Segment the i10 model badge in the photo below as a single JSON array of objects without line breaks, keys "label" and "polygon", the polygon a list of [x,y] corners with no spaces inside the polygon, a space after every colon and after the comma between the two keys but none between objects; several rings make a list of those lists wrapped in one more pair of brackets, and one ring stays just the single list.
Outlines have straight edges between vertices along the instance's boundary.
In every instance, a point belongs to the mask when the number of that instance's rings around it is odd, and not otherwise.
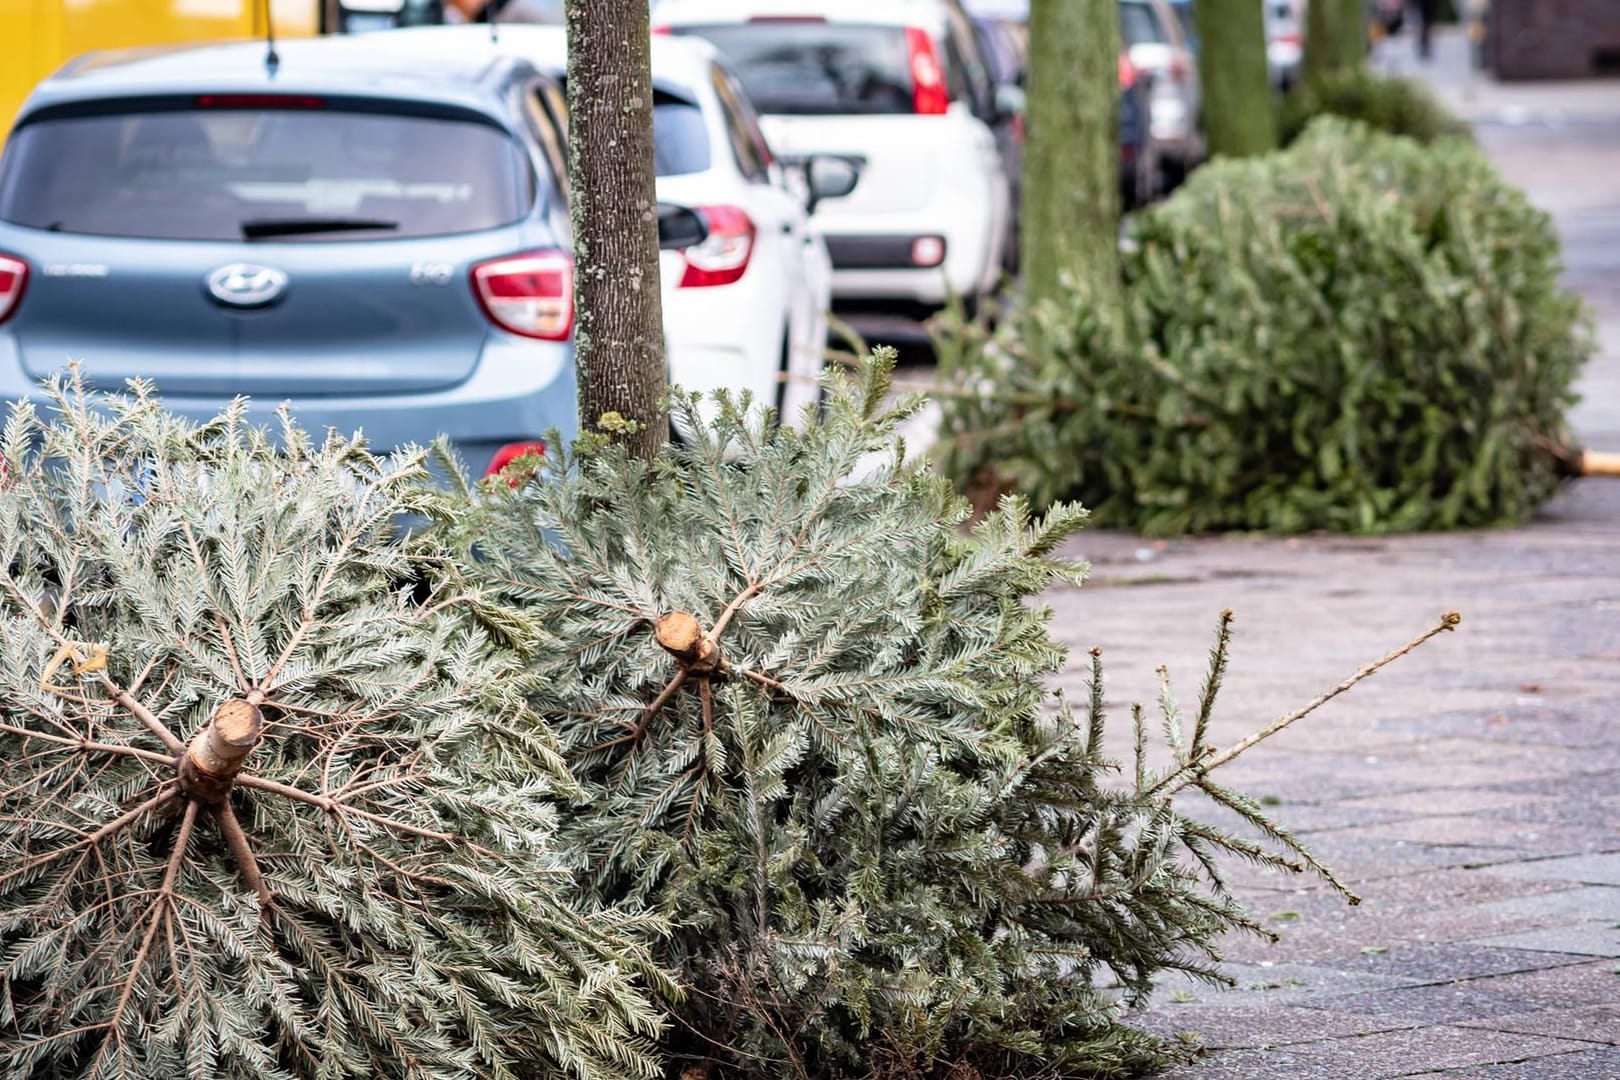
[{"label": "i10 model badge", "polygon": [[221,267],[210,274],[207,279],[208,291],[216,301],[229,306],[244,308],[262,307],[273,302],[282,295],[288,283],[288,277],[283,271],[247,263],[236,263]]}]

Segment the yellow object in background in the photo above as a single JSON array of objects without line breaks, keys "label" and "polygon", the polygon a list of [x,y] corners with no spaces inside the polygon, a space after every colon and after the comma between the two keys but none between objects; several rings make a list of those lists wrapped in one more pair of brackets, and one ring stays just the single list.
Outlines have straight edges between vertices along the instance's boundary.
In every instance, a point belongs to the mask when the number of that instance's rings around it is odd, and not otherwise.
[{"label": "yellow object in background", "polygon": [[[34,85],[73,58],[90,51],[262,37],[267,0],[0,0],[0,138],[9,130],[23,102]],[[309,36],[321,31],[321,0],[268,0],[277,36]]]}]

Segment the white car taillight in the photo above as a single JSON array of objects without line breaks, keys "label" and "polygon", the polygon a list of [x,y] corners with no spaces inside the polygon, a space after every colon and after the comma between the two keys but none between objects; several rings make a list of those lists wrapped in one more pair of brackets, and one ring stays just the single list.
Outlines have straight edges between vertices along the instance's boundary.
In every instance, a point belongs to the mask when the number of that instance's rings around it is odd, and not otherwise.
[{"label": "white car taillight", "polygon": [[548,341],[566,341],[572,331],[574,316],[573,290],[574,268],[571,254],[555,250],[545,250],[502,258],[476,265],[472,271],[474,291],[487,316],[500,327],[515,334]]},{"label": "white car taillight", "polygon": [[756,228],[748,214],[740,207],[729,205],[695,207],[708,226],[709,235],[702,243],[683,250],[686,266],[679,288],[713,287],[732,284],[741,279],[748,267],[755,244]]},{"label": "white car taillight", "polygon": [[4,321],[15,309],[22,295],[28,279],[28,265],[20,259],[0,254],[0,322]]},{"label": "white car taillight", "polygon": [[926,30],[916,27],[906,29],[906,35],[913,86],[913,112],[918,115],[946,115],[950,102],[950,96],[943,69],[934,40]]}]

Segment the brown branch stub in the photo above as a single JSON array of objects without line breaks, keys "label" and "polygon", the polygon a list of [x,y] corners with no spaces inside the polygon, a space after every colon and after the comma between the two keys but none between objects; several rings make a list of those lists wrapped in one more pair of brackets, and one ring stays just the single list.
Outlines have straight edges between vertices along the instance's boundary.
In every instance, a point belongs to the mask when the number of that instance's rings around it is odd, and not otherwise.
[{"label": "brown branch stub", "polygon": [[242,699],[234,698],[222,702],[215,710],[208,724],[197,732],[176,764],[182,788],[188,796],[208,805],[217,805],[226,798],[249,753],[262,737],[264,726],[263,713],[254,705]]},{"label": "brown branch stub", "polygon": [[704,633],[698,620],[690,613],[678,611],[665,614],[658,619],[654,634],[658,643],[678,661],[686,671],[695,676],[711,675],[723,667],[722,651],[712,636]]}]

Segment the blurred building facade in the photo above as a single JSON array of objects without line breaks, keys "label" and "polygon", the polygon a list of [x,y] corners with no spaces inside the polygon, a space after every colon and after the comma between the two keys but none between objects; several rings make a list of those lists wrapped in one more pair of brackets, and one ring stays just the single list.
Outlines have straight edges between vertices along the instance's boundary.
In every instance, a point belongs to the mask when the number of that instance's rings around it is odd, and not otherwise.
[{"label": "blurred building facade", "polygon": [[1620,76],[1620,0],[1490,0],[1490,35],[1485,58],[1499,79],[1509,80],[1582,78],[1598,76]]}]

